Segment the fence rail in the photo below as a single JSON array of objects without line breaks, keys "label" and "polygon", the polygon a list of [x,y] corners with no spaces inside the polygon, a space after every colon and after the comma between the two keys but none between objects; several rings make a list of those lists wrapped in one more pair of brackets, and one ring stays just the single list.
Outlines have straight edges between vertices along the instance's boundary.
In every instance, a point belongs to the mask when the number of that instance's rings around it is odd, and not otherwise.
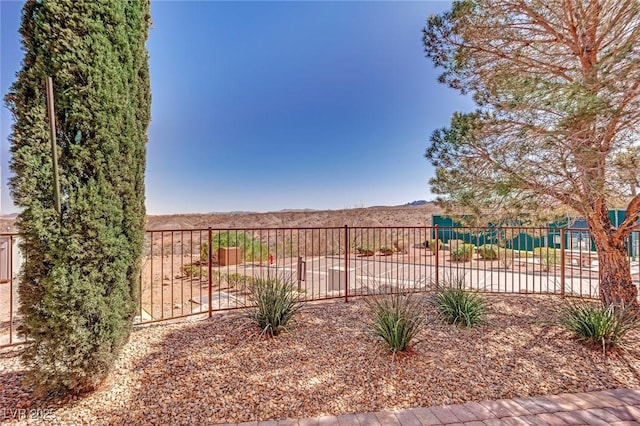
[{"label": "fence rail", "polygon": [[[593,242],[586,229],[571,229],[516,227],[491,228],[449,227],[344,227],[319,228],[279,228],[148,230],[146,234],[139,285],[140,298],[135,323],[147,323],[201,315],[211,315],[216,311],[244,308],[250,305],[249,284],[256,277],[276,277],[288,280],[294,285],[301,301],[343,299],[382,292],[425,291],[432,282],[461,281],[468,288],[490,293],[552,294],[591,297],[598,297],[598,261]],[[18,277],[21,261],[17,234],[0,234],[0,348],[24,342],[16,332],[20,319],[18,313]],[[635,283],[639,282],[639,232],[635,232],[627,242],[629,266]]]}]

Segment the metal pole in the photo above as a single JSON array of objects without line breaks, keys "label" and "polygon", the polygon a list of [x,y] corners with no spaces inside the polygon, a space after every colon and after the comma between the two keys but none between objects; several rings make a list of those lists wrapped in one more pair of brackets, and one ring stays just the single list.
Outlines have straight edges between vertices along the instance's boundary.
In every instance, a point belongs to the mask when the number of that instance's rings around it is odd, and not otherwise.
[{"label": "metal pole", "polygon": [[435,279],[435,284],[437,288],[439,285],[439,248],[440,244],[439,235],[439,230],[438,225],[435,225]]},{"label": "metal pole", "polygon": [[344,256],[345,272],[344,270],[345,278],[345,302],[348,302],[348,291],[350,283],[349,282],[349,255],[350,247],[349,236],[349,232],[348,225],[344,225],[345,233],[345,252]]},{"label": "metal pole", "polygon": [[14,245],[13,234],[9,238],[9,243],[7,259],[8,259],[9,263],[7,268],[9,273],[8,277],[9,281],[9,344],[13,343],[14,326],[13,309],[14,286],[13,271],[13,243]]},{"label": "metal pole", "polygon": [[565,266],[566,259],[566,255],[565,251],[566,247],[565,240],[565,228],[560,228],[561,236],[561,240],[560,242],[561,246],[560,250],[561,250],[560,270],[561,276],[561,289],[560,289],[562,297],[566,296],[565,295],[565,289],[566,281],[565,283],[566,264]]},{"label": "metal pole", "polygon": [[208,229],[208,239],[207,237],[208,243],[208,317],[211,318],[212,316],[212,283],[213,279],[212,274],[213,259],[212,252],[213,248],[212,241],[212,229],[210,226]]},{"label": "metal pole", "polygon": [[52,161],[54,186],[54,200],[57,213],[60,215],[61,211],[60,188],[58,172],[57,151],[55,115],[54,103],[53,86],[52,78],[49,75],[46,80],[46,85],[47,107],[50,128]]}]

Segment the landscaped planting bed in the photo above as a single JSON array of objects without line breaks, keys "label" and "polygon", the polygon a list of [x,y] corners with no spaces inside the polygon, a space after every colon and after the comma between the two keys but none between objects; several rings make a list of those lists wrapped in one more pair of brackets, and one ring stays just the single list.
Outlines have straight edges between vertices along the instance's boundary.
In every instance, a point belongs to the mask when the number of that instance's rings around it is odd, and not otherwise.
[{"label": "landscaped planting bed", "polygon": [[617,388],[640,388],[640,332],[636,330],[627,335],[627,345],[603,355],[602,351],[582,344],[558,324],[563,299],[553,296],[489,295],[485,324],[471,328],[461,328],[440,322],[433,307],[427,308],[428,325],[419,334],[408,352],[392,356],[388,349],[371,335],[365,324],[370,311],[362,300],[307,304],[293,327],[272,339],[263,338],[253,323],[240,312],[216,315],[212,319],[140,327],[134,331],[114,371],[95,393],[62,401],[31,401],[28,392],[21,390],[22,368],[19,361],[19,348],[0,352],[0,405],[8,415],[10,409],[23,408],[49,414],[49,424],[199,424],[310,417],[326,414],[341,414],[568,392],[578,392]]}]

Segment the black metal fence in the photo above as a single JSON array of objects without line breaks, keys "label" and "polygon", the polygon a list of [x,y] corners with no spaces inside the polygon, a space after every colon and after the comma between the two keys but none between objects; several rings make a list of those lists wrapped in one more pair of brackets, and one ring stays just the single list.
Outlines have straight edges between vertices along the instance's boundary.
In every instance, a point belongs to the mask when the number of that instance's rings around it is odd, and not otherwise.
[{"label": "black metal fence", "polygon": [[[301,302],[361,296],[370,294],[428,290],[435,283],[457,285],[489,293],[557,294],[592,298],[598,296],[598,261],[593,242],[586,230],[524,227],[490,228],[450,227],[346,227],[292,228],[147,230],[139,286],[140,301],[135,323],[147,323],[201,315],[211,315],[216,311],[244,308],[251,305],[249,286],[257,278],[275,278],[286,280],[294,287]],[[0,239],[0,333],[0,347],[21,343],[15,329],[19,324],[16,275],[21,261],[16,234],[1,234]],[[638,241],[640,232],[636,232],[628,240],[628,260],[634,282],[640,282]]]}]

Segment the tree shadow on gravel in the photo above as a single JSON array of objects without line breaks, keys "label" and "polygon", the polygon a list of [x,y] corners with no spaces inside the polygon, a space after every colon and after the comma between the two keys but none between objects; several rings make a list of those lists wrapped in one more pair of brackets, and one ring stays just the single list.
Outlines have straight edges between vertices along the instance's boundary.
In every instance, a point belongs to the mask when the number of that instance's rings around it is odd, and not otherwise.
[{"label": "tree shadow on gravel", "polygon": [[[497,298],[489,297],[489,312],[487,324],[476,329],[460,331],[468,334],[465,348],[468,352],[485,353],[480,365],[467,366],[465,357],[457,358],[461,369],[475,369],[477,383],[484,388],[481,399],[495,399],[555,394],[566,392],[585,392],[629,386],[630,381],[636,388],[640,385],[640,346],[632,344],[603,353],[580,342],[560,325],[563,299],[551,297],[510,296],[511,300],[521,299],[524,303],[521,312],[505,312],[501,303],[492,303]],[[640,330],[635,330],[629,338],[636,341]],[[492,326],[492,321],[507,325],[503,327]],[[487,350],[493,348],[492,353]]]},{"label": "tree shadow on gravel", "polygon": [[[349,385],[350,365],[332,366],[332,352],[342,350],[338,347],[322,349],[329,355],[326,359],[321,359],[305,339],[305,327],[320,328],[330,333],[342,333],[341,324],[330,319],[314,317],[313,310],[307,310],[307,317],[288,332],[273,338],[261,336],[259,329],[246,318],[215,318],[184,326],[167,333],[160,342],[154,345],[149,354],[128,368],[137,383],[127,402],[125,411],[98,411],[94,415],[122,424],[170,424],[182,425],[283,419],[289,417],[307,417],[309,412],[308,404],[316,403],[319,396],[325,400],[325,408],[313,410],[313,415],[336,412],[336,407],[347,405],[345,388]],[[319,374],[311,377],[302,373],[300,366],[310,362],[321,363],[316,370]]]},{"label": "tree shadow on gravel", "polygon": [[23,350],[23,346],[17,346],[0,352],[0,420],[9,421],[29,418],[42,420],[43,412],[51,416],[54,411],[60,408],[71,409],[81,401],[92,394],[82,395],[52,395],[41,398],[34,398],[32,389],[22,385],[26,374],[25,368],[20,361]]}]

